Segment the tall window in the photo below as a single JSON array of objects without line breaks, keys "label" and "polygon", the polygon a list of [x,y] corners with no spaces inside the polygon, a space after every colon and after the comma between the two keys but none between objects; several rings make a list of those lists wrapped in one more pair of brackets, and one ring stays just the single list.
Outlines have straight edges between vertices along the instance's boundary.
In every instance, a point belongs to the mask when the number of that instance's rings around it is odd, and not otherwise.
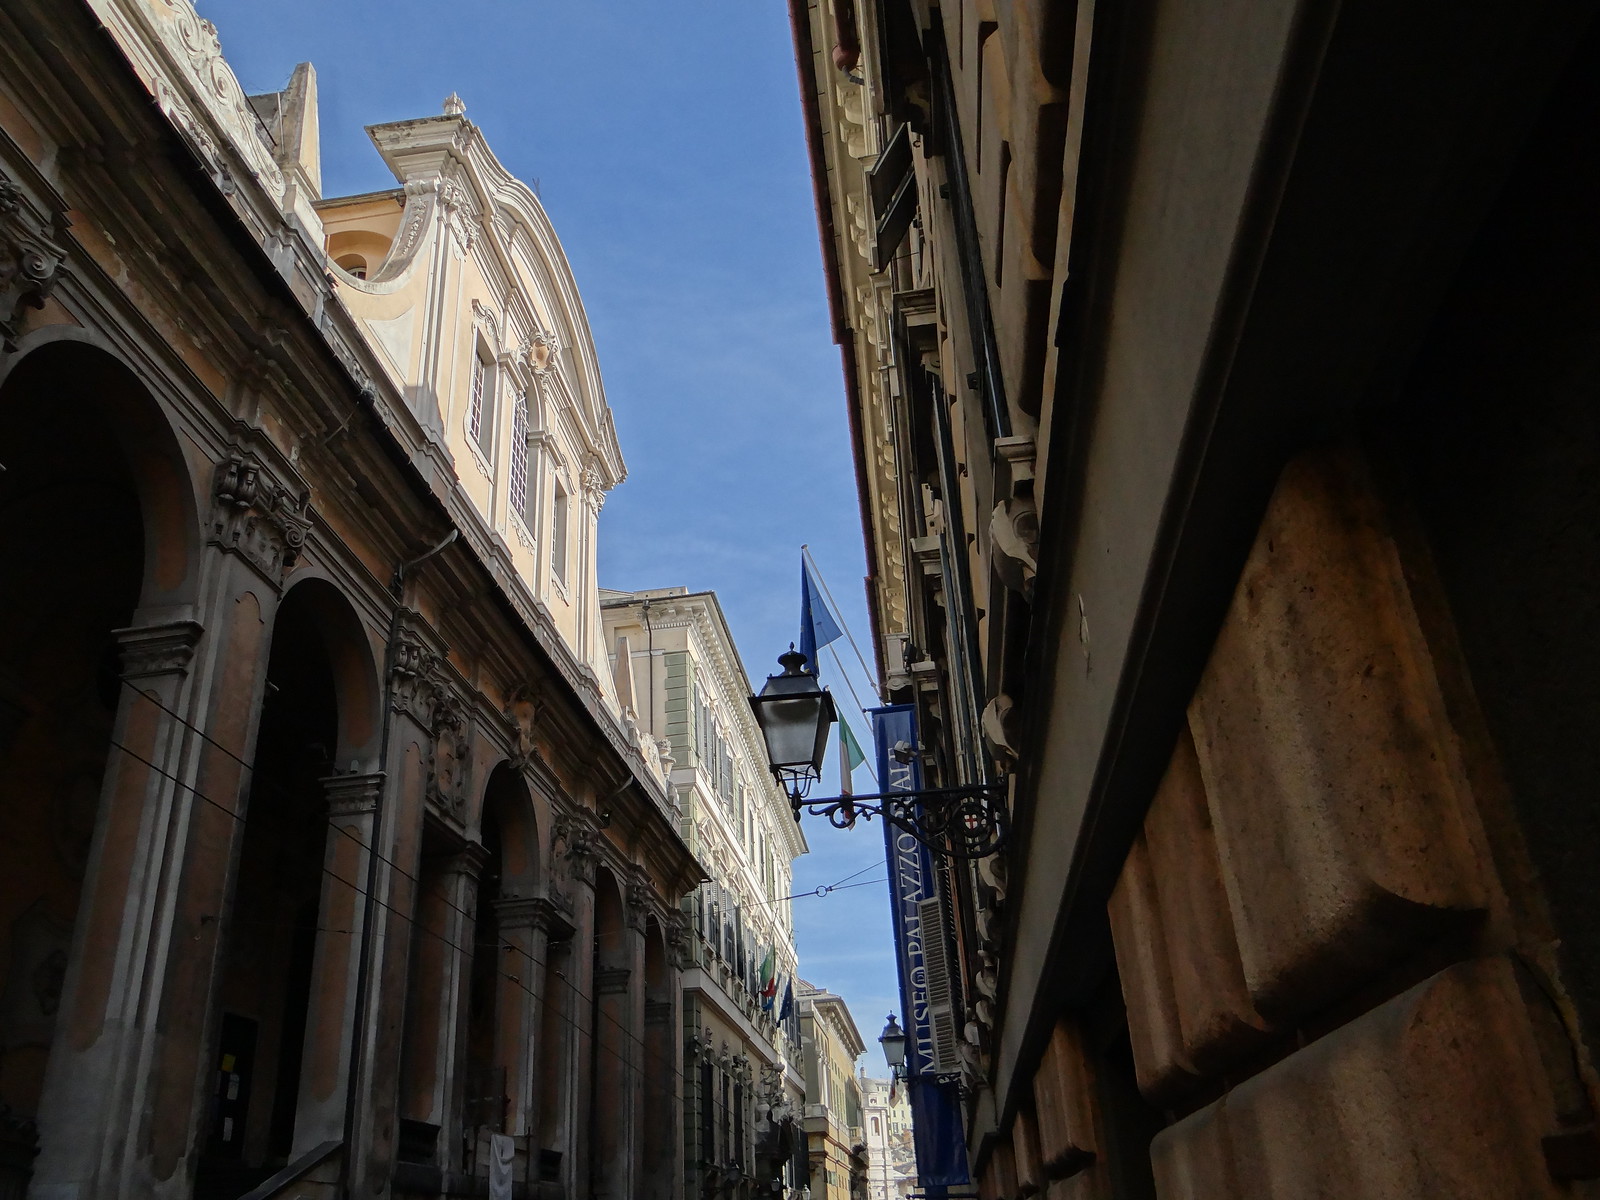
[{"label": "tall window", "polygon": [[558,479],[554,487],[554,497],[551,538],[551,567],[556,578],[564,585],[567,581],[569,496]]},{"label": "tall window", "polygon": [[470,434],[480,448],[487,449],[485,430],[492,427],[492,409],[493,405],[492,384],[489,378],[491,369],[481,350],[473,356],[468,425]]},{"label": "tall window", "polygon": [[515,399],[510,460],[510,503],[516,514],[526,521],[528,494],[528,446],[529,424],[526,394],[519,394]]}]

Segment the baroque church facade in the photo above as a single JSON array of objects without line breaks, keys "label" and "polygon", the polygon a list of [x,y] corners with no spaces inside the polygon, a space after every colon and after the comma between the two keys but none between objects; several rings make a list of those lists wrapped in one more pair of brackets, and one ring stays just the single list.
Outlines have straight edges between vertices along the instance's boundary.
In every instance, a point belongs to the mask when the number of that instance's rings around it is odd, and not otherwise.
[{"label": "baroque church facade", "polygon": [[683,1177],[679,971],[689,932],[679,906],[703,876],[684,839],[657,743],[621,721],[601,630],[594,552],[599,508],[625,474],[581,300],[554,231],[533,193],[504,169],[453,96],[441,115],[370,130],[397,185],[367,196],[322,197],[314,72],[303,65],[284,92],[247,98],[190,0],[23,0],[0,11],[0,502],[7,566],[0,614],[0,1194],[45,1197],[162,1196],[470,1194],[508,1143],[517,1194],[671,1198]]}]

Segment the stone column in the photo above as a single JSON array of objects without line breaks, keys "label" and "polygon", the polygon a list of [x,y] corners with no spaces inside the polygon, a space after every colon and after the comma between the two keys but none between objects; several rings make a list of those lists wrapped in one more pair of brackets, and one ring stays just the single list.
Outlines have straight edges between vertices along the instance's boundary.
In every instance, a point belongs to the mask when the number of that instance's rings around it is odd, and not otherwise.
[{"label": "stone column", "polygon": [[646,1071],[644,1085],[645,1138],[646,1152],[643,1195],[654,1200],[678,1200],[683,1196],[685,1136],[684,1123],[685,1090],[682,1024],[681,969],[690,931],[685,914],[672,911],[663,924],[665,946],[666,978],[662,994],[646,997],[645,1022]]},{"label": "stone column", "polygon": [[[188,733],[181,718],[190,690],[190,669],[202,628],[196,621],[150,623],[117,631],[126,686],[121,690],[91,849],[40,1107],[40,1151],[32,1185],[69,1197],[113,1189],[129,1151],[146,1131],[132,1101],[145,1085],[147,1029],[141,1020],[140,1006],[160,996],[164,955],[149,955],[163,868],[172,869],[168,833],[201,803],[183,786]],[[183,1111],[168,1117],[185,1126],[189,1099],[185,1095]],[[237,792],[221,797],[231,807]]]},{"label": "stone column", "polygon": [[594,1091],[594,1139],[591,1147],[592,1167],[591,1194],[598,1200],[632,1200],[631,1184],[634,1175],[633,1136],[636,1126],[634,1097],[636,1074],[629,1037],[631,1004],[630,993],[638,974],[627,966],[601,967],[595,972]]},{"label": "stone column", "polygon": [[488,855],[482,846],[471,842],[447,860],[431,879],[425,879],[417,907],[419,929],[412,975],[416,982],[407,1019],[407,1044],[401,1073],[406,1091],[402,1114],[440,1127],[438,1163],[452,1170],[462,1167],[460,1140],[456,1135],[462,1119],[467,1000],[473,931],[471,925],[479,878]]},{"label": "stone column", "polygon": [[539,1030],[540,1026],[539,1001],[544,991],[549,901],[538,898],[504,898],[494,904],[502,945],[496,1009],[495,1062],[505,1070],[505,1085],[509,1103],[505,1132],[521,1139],[537,1131]]},{"label": "stone column", "polygon": [[[546,972],[545,1001],[553,1010],[548,1026],[559,1036],[545,1051],[551,1056],[544,1099],[550,1111],[541,1114],[543,1146],[561,1152],[561,1183],[567,1197],[590,1197],[590,1146],[592,1113],[593,953],[595,922],[593,833],[579,820],[565,818],[555,831],[557,880],[552,884],[552,898],[571,923],[565,977]],[[556,931],[552,928],[549,938],[555,941]]]},{"label": "stone column", "polygon": [[289,553],[280,536],[283,523],[264,520],[255,555],[212,551],[203,559],[199,610],[163,608],[139,613],[133,626],[117,633],[124,669],[116,722],[40,1111],[41,1149],[32,1185],[36,1195],[79,1196],[141,1190],[185,1195],[209,1101],[210,1000],[235,846],[243,828],[244,805],[264,683],[269,634]]},{"label": "stone column", "polygon": [[414,613],[402,627],[390,654],[393,661],[389,692],[390,726],[380,818],[376,825],[370,933],[362,940],[368,956],[355,1101],[350,1177],[352,1196],[386,1193],[397,1149],[401,1061],[413,930],[426,801],[434,739],[434,706],[442,688],[436,674],[444,653]]},{"label": "stone column", "polygon": [[382,773],[336,776],[323,780],[330,822],[325,841],[324,867],[294,1134],[293,1153],[298,1156],[325,1142],[343,1139],[353,1038],[358,1016],[360,956],[367,906],[365,902],[377,811],[384,782]]}]

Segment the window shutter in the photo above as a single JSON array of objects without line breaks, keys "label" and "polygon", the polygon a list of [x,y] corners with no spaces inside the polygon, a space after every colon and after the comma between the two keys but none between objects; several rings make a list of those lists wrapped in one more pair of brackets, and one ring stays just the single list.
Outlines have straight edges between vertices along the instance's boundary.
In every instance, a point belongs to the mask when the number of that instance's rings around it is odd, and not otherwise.
[{"label": "window shutter", "polygon": [[918,906],[919,923],[923,934],[923,953],[928,995],[928,1004],[936,1057],[935,1071],[955,1071],[960,1069],[954,1001],[954,992],[941,902],[936,898],[921,901]]}]

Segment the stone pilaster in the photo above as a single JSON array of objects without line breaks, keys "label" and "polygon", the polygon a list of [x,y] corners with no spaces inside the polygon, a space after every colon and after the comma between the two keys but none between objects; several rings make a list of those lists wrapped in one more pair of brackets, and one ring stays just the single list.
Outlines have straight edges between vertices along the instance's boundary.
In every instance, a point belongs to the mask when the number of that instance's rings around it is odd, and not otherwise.
[{"label": "stone pilaster", "polygon": [[294,1153],[301,1154],[325,1141],[342,1139],[354,1032],[360,1004],[358,985],[362,940],[367,914],[366,894],[375,824],[385,776],[378,773],[333,776],[323,780],[328,816],[321,895],[294,1140]]},{"label": "stone pilaster", "polygon": [[460,1126],[463,1113],[468,995],[473,934],[472,919],[480,876],[489,856],[482,845],[469,843],[420,877],[416,911],[419,931],[411,967],[412,1003],[408,1010],[402,1068],[402,1116],[437,1126],[442,1131],[437,1151],[441,1165],[453,1170],[461,1167],[460,1139],[453,1134]]},{"label": "stone pilaster", "polygon": [[541,1003],[544,996],[548,941],[553,922],[563,930],[567,922],[554,912],[551,902],[543,898],[508,898],[495,901],[495,912],[502,943],[502,955],[495,1052],[497,1065],[504,1066],[510,1103],[506,1131],[520,1138],[539,1129],[538,1117],[541,1044]]}]

